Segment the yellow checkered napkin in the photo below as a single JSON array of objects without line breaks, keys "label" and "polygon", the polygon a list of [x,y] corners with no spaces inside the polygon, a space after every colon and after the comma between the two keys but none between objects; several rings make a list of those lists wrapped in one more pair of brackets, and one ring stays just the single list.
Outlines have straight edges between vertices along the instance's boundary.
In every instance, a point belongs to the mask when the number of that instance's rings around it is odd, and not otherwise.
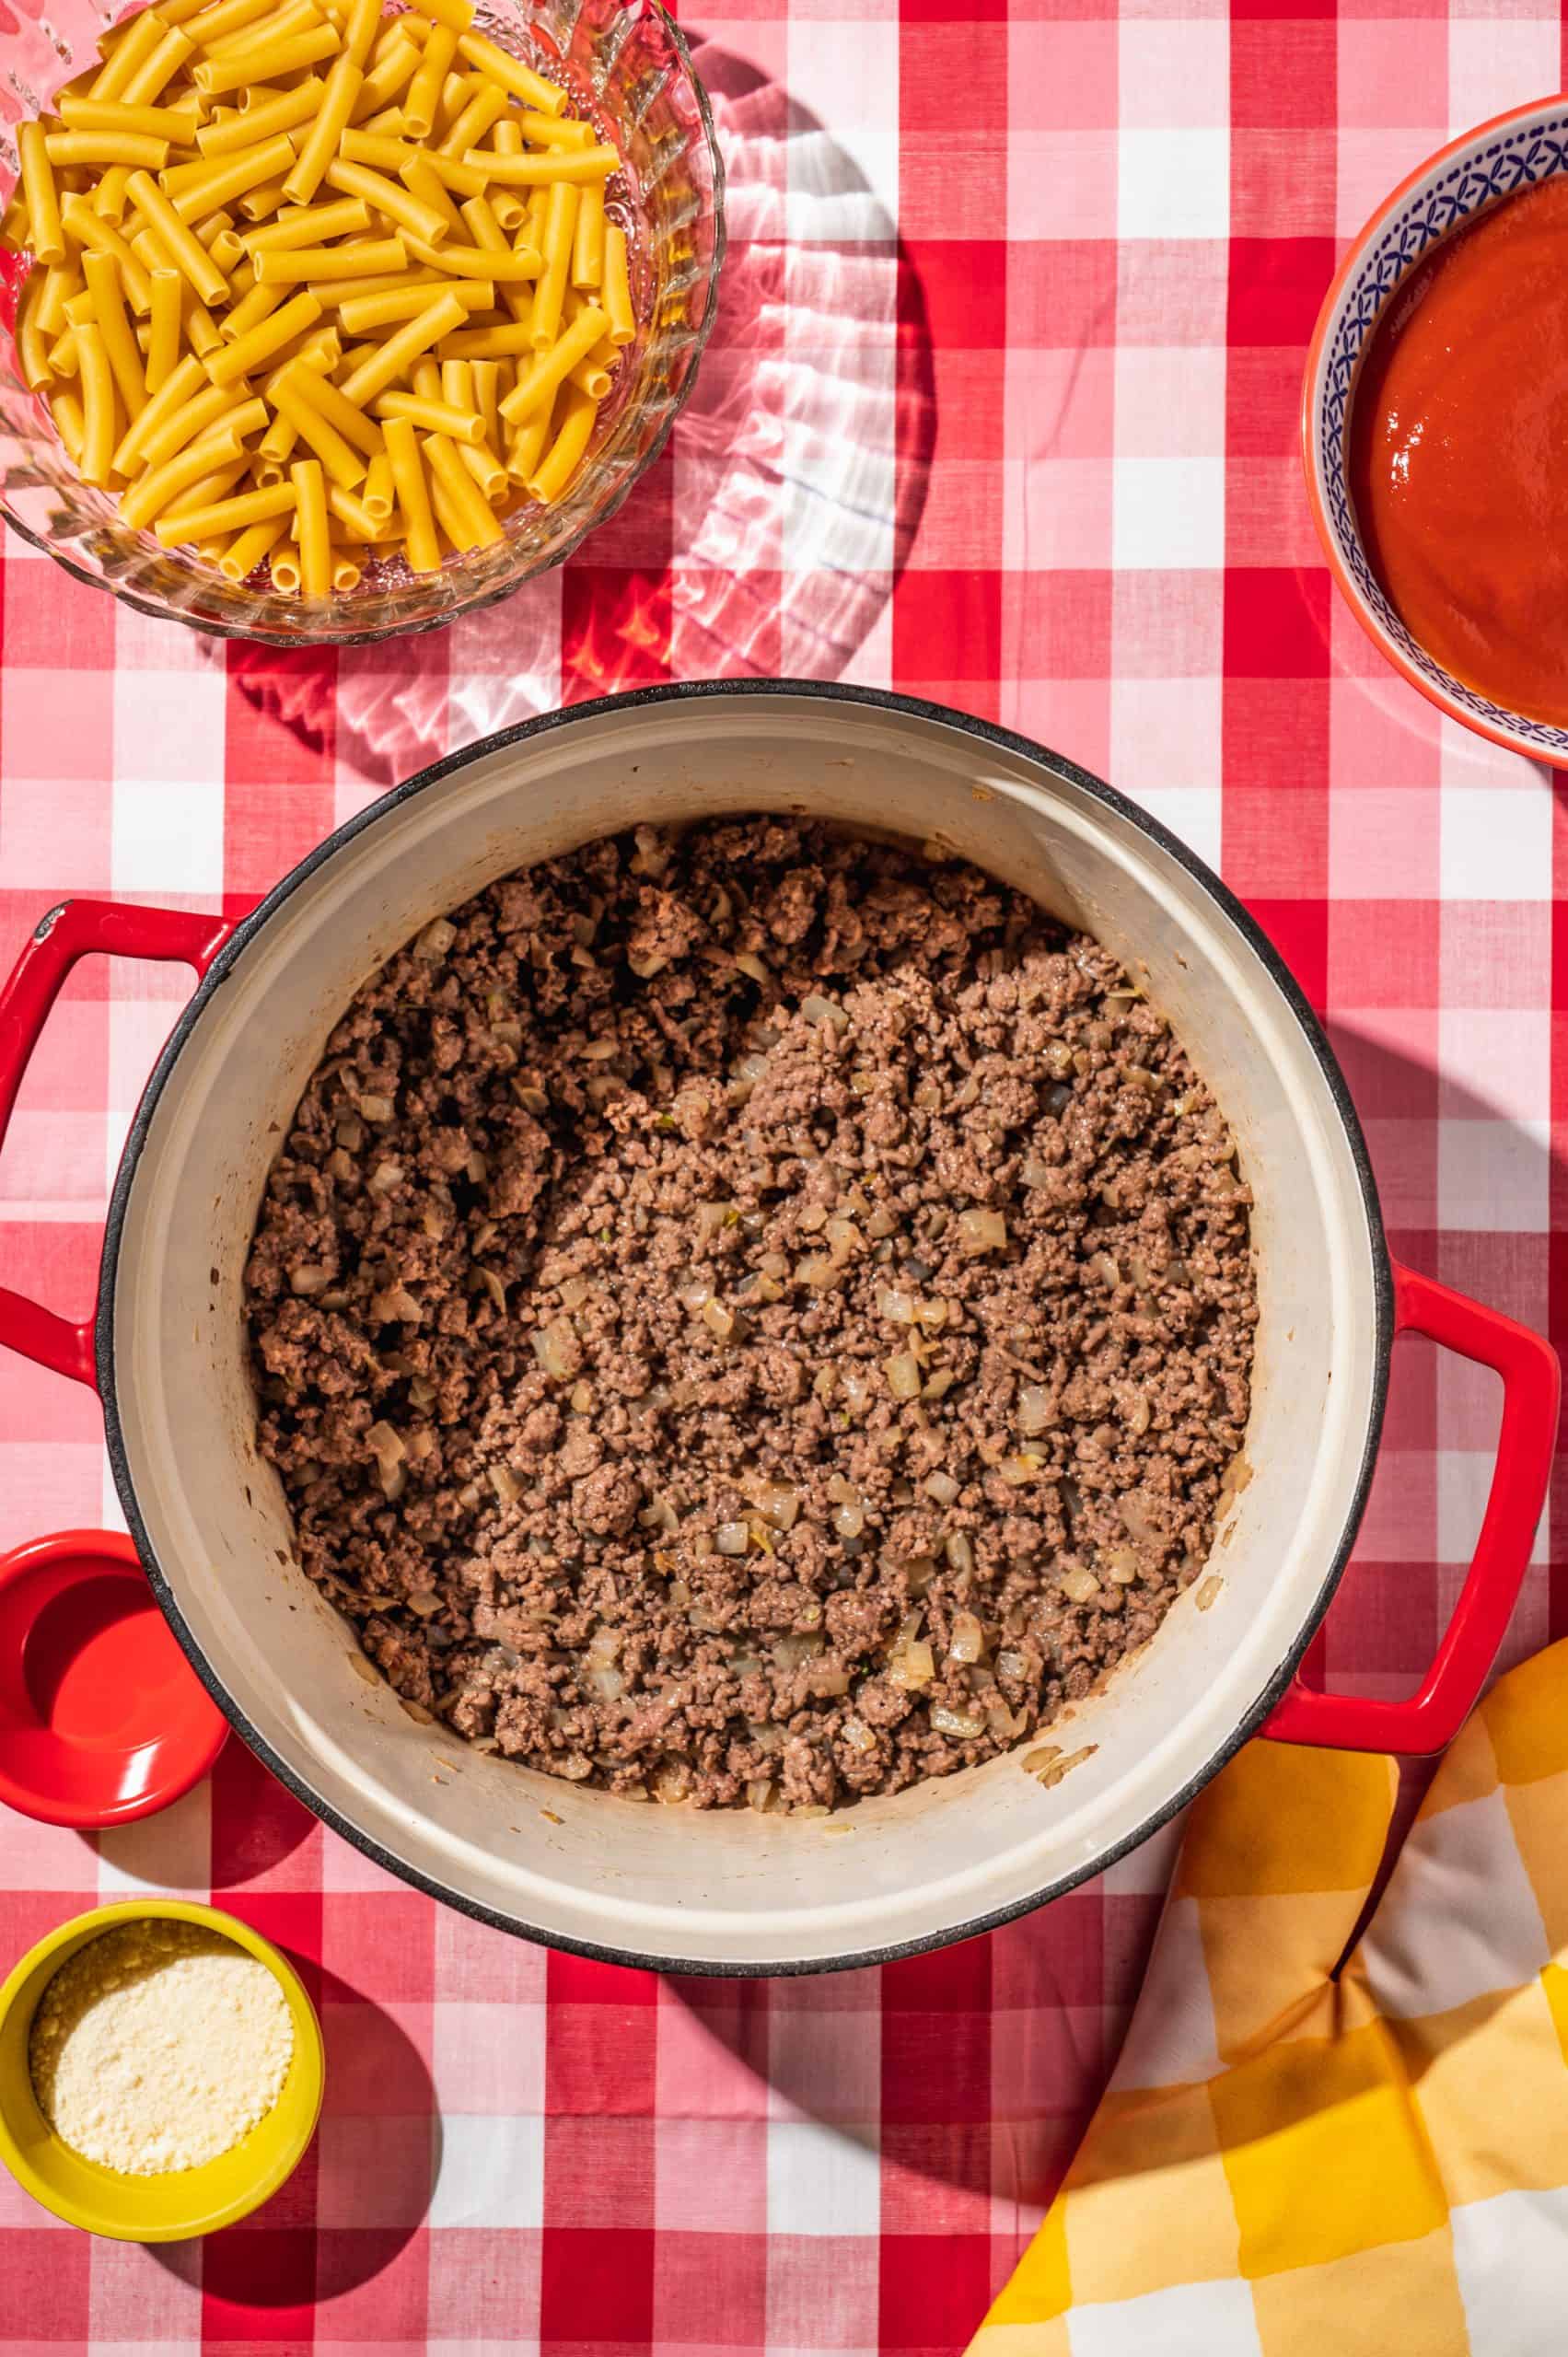
[{"label": "yellow checkered napkin", "polygon": [[1194,1805],[1145,1982],[1118,2067],[1061,2194],[972,2345],[970,2357],[1568,2357],[1568,1641],[1509,1674],[1468,1724],[1440,1771],[1367,1930],[1339,1968],[1383,1853],[1397,1782],[1392,1760],[1257,1742],[1245,1748]]}]

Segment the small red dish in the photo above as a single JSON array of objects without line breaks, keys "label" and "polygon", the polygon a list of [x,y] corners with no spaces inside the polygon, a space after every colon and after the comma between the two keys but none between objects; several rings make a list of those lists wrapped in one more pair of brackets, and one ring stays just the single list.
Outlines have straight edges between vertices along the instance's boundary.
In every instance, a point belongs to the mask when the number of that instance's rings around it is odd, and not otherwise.
[{"label": "small red dish", "polygon": [[0,1801],[38,1820],[81,1829],[106,1829],[153,1814],[182,1795],[211,1768],[226,1736],[227,1724],[187,1663],[150,1591],[132,1541],[122,1534],[72,1530],[36,1539],[0,1558]]}]

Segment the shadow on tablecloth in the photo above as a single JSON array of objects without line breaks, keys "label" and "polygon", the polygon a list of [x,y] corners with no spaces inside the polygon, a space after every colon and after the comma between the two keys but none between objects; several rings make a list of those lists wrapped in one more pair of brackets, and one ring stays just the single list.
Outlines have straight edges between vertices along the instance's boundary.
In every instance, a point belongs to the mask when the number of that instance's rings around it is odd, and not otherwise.
[{"label": "shadow on tablecloth", "polygon": [[388,2270],[424,2224],[441,2169],[442,2121],[426,2062],[398,2021],[361,1990],[296,1951],[287,1950],[319,2014],[327,2056],[322,2121],[300,2165],[274,2198],[242,2223],[200,2241],[149,2247],[158,2264],[203,2293],[211,2328],[221,2338],[276,2340],[292,2310],[306,2319],[312,2305],[349,2293]]},{"label": "shadow on tablecloth", "polygon": [[372,785],[389,786],[451,749],[561,704],[665,679],[739,676],[841,677],[882,617],[924,510],[936,418],[934,364],[923,289],[886,205],[819,122],[761,70],[693,34],[694,62],[711,95],[726,164],[729,239],[717,323],[669,448],[621,510],[565,566],[449,630],[359,650],[285,654],[236,643],[216,651],[247,696],[317,755],[334,743],[340,764]]}]

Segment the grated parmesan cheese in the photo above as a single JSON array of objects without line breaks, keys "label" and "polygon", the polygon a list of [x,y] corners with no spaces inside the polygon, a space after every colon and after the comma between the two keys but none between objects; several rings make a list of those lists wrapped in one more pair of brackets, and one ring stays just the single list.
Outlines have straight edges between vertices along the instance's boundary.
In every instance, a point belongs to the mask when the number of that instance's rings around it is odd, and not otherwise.
[{"label": "grated parmesan cheese", "polygon": [[85,1945],[50,1980],[35,2014],[29,2039],[29,2070],[40,2106],[55,2131],[77,2154],[125,2174],[146,2175],[199,2166],[230,2149],[271,2109],[280,2095],[293,2053],[293,2022],[284,1992],[266,1965],[218,1933],[179,1919],[146,1918],[117,1926]]}]

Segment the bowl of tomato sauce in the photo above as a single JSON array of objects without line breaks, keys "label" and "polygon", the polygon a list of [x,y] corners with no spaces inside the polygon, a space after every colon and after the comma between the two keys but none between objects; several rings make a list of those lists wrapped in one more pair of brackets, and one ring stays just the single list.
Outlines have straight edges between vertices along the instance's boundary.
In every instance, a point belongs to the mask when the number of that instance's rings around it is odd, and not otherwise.
[{"label": "bowl of tomato sauce", "polygon": [[1397,669],[1450,716],[1498,744],[1568,768],[1568,99],[1560,96],[1511,110],[1462,135],[1427,160],[1393,192],[1353,244],[1323,304],[1307,357],[1303,395],[1303,455],[1313,517],[1337,585],[1361,623]]}]

